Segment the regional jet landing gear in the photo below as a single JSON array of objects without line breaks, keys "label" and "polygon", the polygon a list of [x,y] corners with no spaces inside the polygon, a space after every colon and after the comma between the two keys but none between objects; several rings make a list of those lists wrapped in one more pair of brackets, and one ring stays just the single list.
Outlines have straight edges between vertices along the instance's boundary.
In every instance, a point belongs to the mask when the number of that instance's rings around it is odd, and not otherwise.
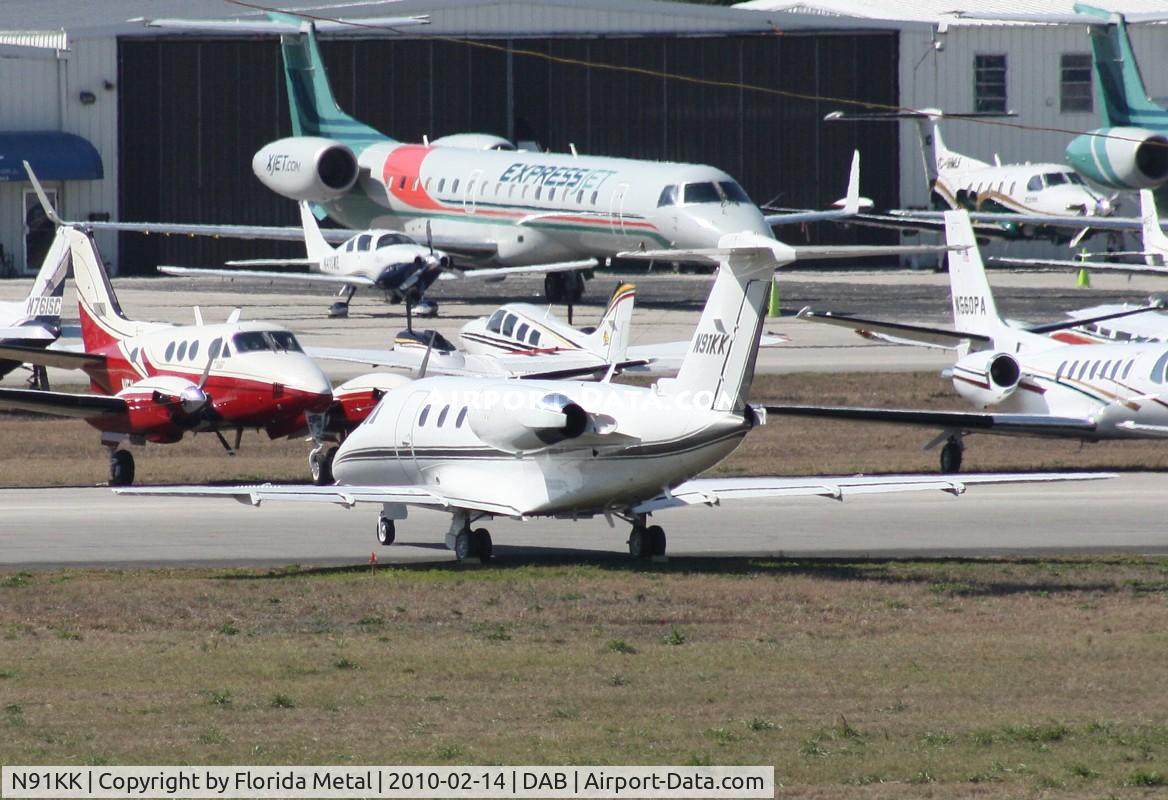
[{"label": "regional jet landing gear", "polygon": [[657,525],[646,525],[648,515],[640,514],[633,519],[633,525],[628,541],[630,555],[636,559],[644,559],[654,557],[665,557],[667,542],[665,533],[662,527]]},{"label": "regional jet landing gear", "polygon": [[318,486],[331,485],[334,481],[332,473],[332,465],[338,448],[321,443],[309,453],[309,468],[313,483]]},{"label": "regional jet landing gear", "polygon": [[942,473],[947,474],[959,473],[961,467],[964,447],[962,435],[958,434],[951,434],[941,451],[940,460],[940,469]]}]

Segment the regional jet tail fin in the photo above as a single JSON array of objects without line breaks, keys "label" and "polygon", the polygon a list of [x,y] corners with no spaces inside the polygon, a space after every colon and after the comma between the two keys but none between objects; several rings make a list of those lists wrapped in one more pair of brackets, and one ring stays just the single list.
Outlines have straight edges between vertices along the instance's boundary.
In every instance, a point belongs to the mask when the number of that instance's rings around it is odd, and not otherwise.
[{"label": "regional jet tail fin", "polygon": [[944,214],[946,226],[946,240],[949,245],[963,248],[949,253],[948,259],[954,327],[960,330],[991,337],[1011,337],[1017,335],[999,315],[968,214],[963,211],[949,211]]}]

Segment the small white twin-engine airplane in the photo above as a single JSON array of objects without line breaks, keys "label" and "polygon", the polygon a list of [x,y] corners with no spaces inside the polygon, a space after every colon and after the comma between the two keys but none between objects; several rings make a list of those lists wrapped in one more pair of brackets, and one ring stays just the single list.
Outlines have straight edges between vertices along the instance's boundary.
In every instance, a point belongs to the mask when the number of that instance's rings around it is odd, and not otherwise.
[{"label": "small white twin-engine airplane", "polygon": [[[1096,218],[1107,217],[1114,212],[1113,201],[1092,189],[1081,176],[1063,164],[1053,163],[1002,164],[996,159],[994,165],[951,150],[943,142],[940,123],[941,119],[971,119],[1003,116],[997,113],[946,113],[936,109],[924,109],[917,111],[858,114],[831,112],[824,119],[836,121],[874,121],[909,119],[916,122],[932,204],[937,209],[967,209],[979,235],[1007,238],[1045,237],[1060,240],[1081,239]],[[906,210],[880,214],[863,213],[850,220],[860,224],[941,230],[944,224],[939,215]],[[1077,236],[1067,229],[1079,231]]]},{"label": "small white twin-engine airplane", "polygon": [[[91,382],[93,395],[0,388],[0,409],[32,411],[51,415],[82,418],[101,432],[101,443],[110,450],[111,485],[126,485],[134,479],[134,461],[130,451],[117,448],[123,442],[177,443],[186,433],[213,432],[231,453],[222,431],[235,431],[237,449],[244,428],[264,429],[272,438],[297,434],[304,428],[304,414],[324,412],[332,401],[331,385],[316,363],[303,353],[294,335],[282,326],[259,322],[239,322],[237,312],[224,324],[203,324],[197,309],[195,326],[176,326],[131,320],[124,315],[90,232],[62,224],[57,237],[69,249],[77,291],[84,353],[0,345],[0,357],[59,368],[84,370]],[[34,187],[51,220],[60,222],[30,170]]]},{"label": "small white twin-engine airplane", "polygon": [[[57,340],[61,333],[60,321],[64,283],[71,264],[70,248],[67,239],[58,231],[43,259],[42,264],[27,295],[23,300],[0,302],[0,345],[33,348],[45,348]],[[25,362],[21,360],[0,358],[0,377],[7,375]],[[44,370],[34,366],[31,383],[38,388],[48,388]]]},{"label": "small white twin-engine airplane", "polygon": [[477,522],[492,517],[622,518],[632,525],[627,547],[634,557],[665,554],[665,530],[649,521],[650,514],[663,509],[755,497],[815,495],[838,499],[856,494],[937,489],[960,494],[966,484],[1058,480],[1084,476],[1048,474],[966,476],[963,480],[929,476],[693,478],[728,455],[766,416],[747,403],[774,268],[801,258],[833,258],[921,250],[917,248],[794,248],[750,232],[723,237],[718,247],[685,254],[722,263],[678,376],[647,387],[571,381],[509,381],[490,378],[427,377],[390,392],[338,449],[333,466],[337,486],[179,486],[118,490],[130,494],[229,497],[254,506],[270,500],[315,501],[351,507],[362,502],[381,506],[376,535],[383,544],[394,542],[397,522],[406,518],[408,505],[449,511],[452,519],[445,541],[459,559],[492,556],[491,534]]},{"label": "small white twin-engine airplane", "polygon": [[[350,301],[359,287],[383,291],[388,302],[405,304],[409,329],[413,311],[423,316],[435,316],[439,305],[423,295],[437,279],[468,278],[500,280],[512,274],[566,272],[595,267],[597,262],[591,259],[519,267],[489,268],[466,271],[455,269],[449,256],[430,245],[424,246],[402,233],[386,230],[369,230],[356,234],[345,231],[343,243],[334,248],[328,243],[307,202],[299,203],[306,257],[302,259],[262,259],[227,262],[228,266],[271,266],[290,265],[309,266],[310,273],[279,272],[256,270],[192,268],[172,266],[158,266],[160,272],[175,276],[276,279],[342,285],[341,298],[330,306],[329,317],[344,317],[348,315]],[[188,232],[196,226],[203,235],[264,238],[262,227],[205,225],[184,227]]]},{"label": "small white twin-engine airplane", "polygon": [[490,317],[471,320],[463,326],[459,337],[465,348],[462,352],[437,331],[408,329],[398,333],[392,350],[321,347],[311,347],[306,350],[313,357],[408,370],[416,374],[493,376],[502,378],[547,379],[602,377],[610,371],[644,366],[649,363],[649,357],[631,359],[627,356],[636,287],[623,282],[616,288],[597,326],[590,332],[577,329],[562,322],[545,309],[522,303],[510,303],[496,310]]},{"label": "small white twin-engine airplane", "polygon": [[1149,307],[1129,309],[1088,320],[1076,319],[1022,330],[1000,318],[965,211],[945,213],[949,245],[966,247],[949,253],[954,330],[862,319],[847,315],[803,311],[801,317],[855,329],[861,333],[895,341],[956,348],[958,359],[947,373],[959,394],[979,409],[993,409],[988,412],[943,411],[767,405],[767,413],[913,424],[943,429],[928,447],[946,442],[941,452],[941,472],[951,473],[960,470],[966,433],[986,433],[1071,438],[1086,441],[1141,438],[1168,438],[1168,345],[1161,343],[1064,344],[1046,334],[1084,324],[1147,311]]}]

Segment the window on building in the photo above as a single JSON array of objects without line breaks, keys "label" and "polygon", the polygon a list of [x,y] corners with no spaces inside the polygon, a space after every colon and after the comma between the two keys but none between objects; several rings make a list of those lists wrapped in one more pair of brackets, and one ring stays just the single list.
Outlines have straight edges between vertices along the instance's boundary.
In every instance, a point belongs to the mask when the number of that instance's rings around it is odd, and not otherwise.
[{"label": "window on building", "polygon": [[1092,79],[1092,56],[1088,53],[1065,53],[1060,56],[1060,113],[1089,113],[1093,111]]},{"label": "window on building", "polygon": [[974,75],[975,87],[974,85],[975,110],[979,112],[1005,112],[1007,108],[1007,67],[1005,54],[979,54],[975,56]]}]

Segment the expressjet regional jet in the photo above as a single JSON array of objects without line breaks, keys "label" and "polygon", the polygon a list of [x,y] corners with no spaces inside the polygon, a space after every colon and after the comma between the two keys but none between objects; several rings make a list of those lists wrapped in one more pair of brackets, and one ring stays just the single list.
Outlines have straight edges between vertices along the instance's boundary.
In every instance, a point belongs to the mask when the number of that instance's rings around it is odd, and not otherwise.
[{"label": "expressjet regional jet", "polygon": [[270,500],[379,505],[378,538],[385,545],[395,540],[397,522],[406,518],[408,505],[448,511],[452,519],[445,541],[459,559],[492,556],[491,536],[478,522],[491,517],[621,518],[632,525],[627,546],[634,557],[665,554],[665,530],[649,521],[649,514],[665,509],[754,497],[811,495],[839,499],[856,494],[933,489],[960,492],[966,484],[1061,479],[1078,476],[1045,474],[965,476],[961,481],[937,476],[694,478],[733,451],[749,431],[766,420],[748,399],[774,269],[802,257],[836,258],[920,250],[916,248],[792,248],[764,235],[748,233],[724,236],[718,247],[688,254],[722,263],[678,376],[647,387],[588,382],[508,381],[489,378],[427,377],[390,392],[338,450],[333,464],[336,486],[181,486],[118,490],[130,494],[229,497],[254,506]]},{"label": "expressjet regional jet", "polygon": [[983,412],[942,411],[766,405],[768,413],[923,425],[943,430],[929,445],[946,443],[941,453],[941,471],[949,473],[960,470],[965,434],[984,433],[1072,438],[1087,441],[1142,438],[1168,438],[1168,345],[1161,343],[1064,344],[1044,334],[1082,324],[1085,320],[1075,320],[1023,331],[1008,324],[999,316],[965,212],[946,212],[948,243],[966,248],[949,254],[954,329],[950,330],[854,318],[850,316],[801,311],[803,317],[907,341],[957,348],[958,358],[950,372],[956,391]]},{"label": "expressjet regional jet", "polygon": [[[492,134],[458,133],[414,144],[397,141],[342,112],[334,98],[318,48],[315,23],[292,16],[272,13],[264,32],[279,32],[294,135],[268,144],[253,156],[253,172],[267,187],[287,198],[313,203],[338,222],[353,229],[383,228],[405,232],[421,242],[428,234],[437,249],[491,266],[533,266],[590,257],[606,258],[622,251],[714,247],[724,234],[749,232],[773,239],[770,224],[839,218],[855,211],[855,202],[841,209],[765,217],[732,176],[711,166],[586,155],[518,151],[506,140]],[[575,303],[584,291],[581,271],[555,271],[544,278],[547,301]],[[193,226],[146,223],[107,223],[120,229],[200,232]],[[157,20],[150,25],[175,28],[177,20]],[[183,21],[181,28],[199,28],[200,21]],[[240,32],[254,32],[258,27],[243,25]],[[231,30],[226,21],[216,31]]]}]

